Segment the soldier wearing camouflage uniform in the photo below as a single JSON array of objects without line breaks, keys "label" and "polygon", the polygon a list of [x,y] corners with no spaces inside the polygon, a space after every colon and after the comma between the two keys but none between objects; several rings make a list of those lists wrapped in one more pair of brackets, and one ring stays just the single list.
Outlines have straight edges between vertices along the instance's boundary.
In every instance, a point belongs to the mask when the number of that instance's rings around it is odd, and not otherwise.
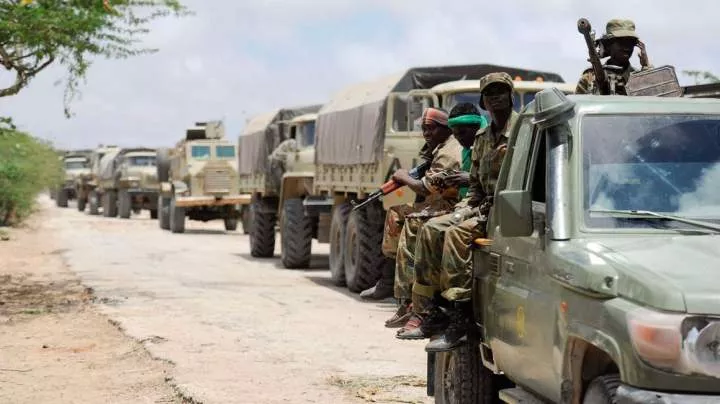
[{"label": "soldier wearing camouflage uniform", "polygon": [[[637,70],[629,63],[635,46],[639,48],[639,57],[641,65],[641,70],[651,69],[644,43],[639,38],[635,32],[635,25],[633,21],[624,19],[611,19],[606,26],[606,32],[597,42],[600,46],[601,52],[599,52],[600,58],[609,57],[604,67],[610,86],[611,94],[627,95],[625,87],[630,74]],[[584,71],[577,85],[575,92],[579,94],[599,94],[599,88],[595,80],[594,70],[590,68]]]},{"label": "soldier wearing camouflage uniform", "polygon": [[[457,190],[444,188],[436,185],[437,180],[435,177],[444,175],[447,171],[458,171],[461,163],[461,147],[447,126],[448,114],[444,111],[433,108],[427,108],[422,115],[422,129],[427,145],[433,148],[430,159],[431,164],[422,179],[411,178],[407,169],[399,169],[392,176],[393,180],[412,189],[416,194],[425,198],[420,202],[416,202],[413,206],[403,205],[391,208],[386,216],[382,247],[383,254],[393,259],[403,247],[405,229],[408,225],[407,216],[416,212],[425,212],[440,209],[450,209],[457,200]],[[397,276],[393,270],[394,274],[384,274],[375,286],[361,293],[361,297],[367,299],[380,299],[392,296],[393,292],[393,279]]]},{"label": "soldier wearing camouflage uniform", "polygon": [[455,287],[468,289],[467,276],[471,273],[470,242],[474,233],[483,227],[507,145],[508,130],[512,127],[518,115],[512,108],[512,92],[515,84],[507,73],[499,72],[486,75],[480,81],[480,106],[489,112],[492,119],[491,125],[478,131],[472,150],[472,165],[469,176],[469,190],[466,198],[456,205],[453,213],[429,220],[422,228],[415,247],[415,281],[412,291],[413,313],[411,318],[398,333],[397,339],[423,339],[444,331],[452,321],[454,312],[465,314],[470,302],[464,299],[468,294],[455,294],[463,298],[449,316],[440,311],[440,305],[447,305],[447,298],[439,295],[443,290],[443,278],[449,289]]}]

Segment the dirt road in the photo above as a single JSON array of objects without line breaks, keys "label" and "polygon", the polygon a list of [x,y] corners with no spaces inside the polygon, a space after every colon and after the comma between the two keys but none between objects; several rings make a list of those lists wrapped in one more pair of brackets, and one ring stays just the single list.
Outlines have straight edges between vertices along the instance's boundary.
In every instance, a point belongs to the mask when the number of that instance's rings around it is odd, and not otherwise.
[{"label": "dirt road", "polygon": [[[393,330],[385,329],[382,322],[395,310],[392,302],[366,303],[344,289],[332,286],[327,271],[327,246],[315,245],[314,270],[303,271],[282,269],[278,259],[257,260],[250,257],[247,237],[240,232],[224,232],[221,223],[188,222],[185,235],[162,231],[146,214],[129,220],[93,217],[77,212],[72,205],[66,209],[50,207],[50,200],[42,199],[46,217],[34,245],[53,244],[54,257],[62,260],[83,285],[92,289],[95,303],[79,311],[93,317],[96,310],[106,316],[133,340],[115,344],[142,344],[156,360],[137,364],[135,373],[149,380],[166,380],[153,385],[156,398],[147,392],[145,401],[178,400],[205,403],[338,403],[393,402],[428,403],[433,401],[425,396],[423,342],[396,341]],[[117,330],[98,319],[108,330],[97,330],[100,336]],[[15,325],[0,326],[0,333],[9,334]],[[38,319],[52,330],[52,321]],[[148,380],[141,380],[135,386],[148,385]],[[28,331],[34,344],[41,342]],[[44,363],[43,357],[36,357],[36,364]],[[9,366],[3,354],[3,366]],[[4,375],[0,370],[0,387]],[[75,318],[77,311],[67,314]],[[125,377],[120,373],[111,377]]]}]

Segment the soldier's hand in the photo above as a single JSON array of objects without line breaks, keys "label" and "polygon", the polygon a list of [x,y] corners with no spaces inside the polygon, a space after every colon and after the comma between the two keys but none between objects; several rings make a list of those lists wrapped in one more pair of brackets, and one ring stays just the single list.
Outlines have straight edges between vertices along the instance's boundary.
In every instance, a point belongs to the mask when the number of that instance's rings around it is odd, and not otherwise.
[{"label": "soldier's hand", "polygon": [[446,186],[453,187],[463,187],[468,186],[470,182],[470,178],[469,173],[465,172],[457,172],[459,173],[452,174],[444,177],[443,181]]},{"label": "soldier's hand", "polygon": [[641,67],[646,67],[650,66],[649,59],[644,42],[638,40],[637,46],[639,50],[638,56],[640,61]]},{"label": "soldier's hand", "polygon": [[406,185],[409,181],[407,181],[411,178],[409,174],[408,170],[402,168],[395,171],[391,178],[394,181],[400,184]]}]

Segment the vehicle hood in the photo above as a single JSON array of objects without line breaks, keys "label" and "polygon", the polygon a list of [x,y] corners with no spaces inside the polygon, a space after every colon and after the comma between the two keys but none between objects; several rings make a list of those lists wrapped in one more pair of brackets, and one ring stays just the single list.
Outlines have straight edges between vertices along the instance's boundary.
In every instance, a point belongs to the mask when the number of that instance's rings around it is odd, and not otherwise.
[{"label": "vehicle hood", "polygon": [[[711,314],[720,315],[720,285],[716,281],[720,273],[720,235],[669,235],[667,236],[619,237],[587,240],[582,243],[582,250],[590,256],[591,270],[595,276],[585,276],[586,280],[598,285],[598,275],[601,276],[605,287],[618,295],[639,303],[662,310],[683,311],[694,314]],[[608,287],[608,276],[613,279]]]}]

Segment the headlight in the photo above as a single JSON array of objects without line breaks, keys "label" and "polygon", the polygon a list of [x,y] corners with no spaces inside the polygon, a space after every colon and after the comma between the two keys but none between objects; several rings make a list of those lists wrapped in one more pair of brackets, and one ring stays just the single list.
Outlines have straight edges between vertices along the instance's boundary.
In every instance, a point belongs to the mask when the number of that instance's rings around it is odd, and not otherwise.
[{"label": "headlight", "polygon": [[628,313],[627,318],[630,335],[633,347],[642,360],[659,369],[685,374],[699,374],[716,377],[720,377],[720,319],[715,319],[683,315],[662,313],[641,308]]}]

